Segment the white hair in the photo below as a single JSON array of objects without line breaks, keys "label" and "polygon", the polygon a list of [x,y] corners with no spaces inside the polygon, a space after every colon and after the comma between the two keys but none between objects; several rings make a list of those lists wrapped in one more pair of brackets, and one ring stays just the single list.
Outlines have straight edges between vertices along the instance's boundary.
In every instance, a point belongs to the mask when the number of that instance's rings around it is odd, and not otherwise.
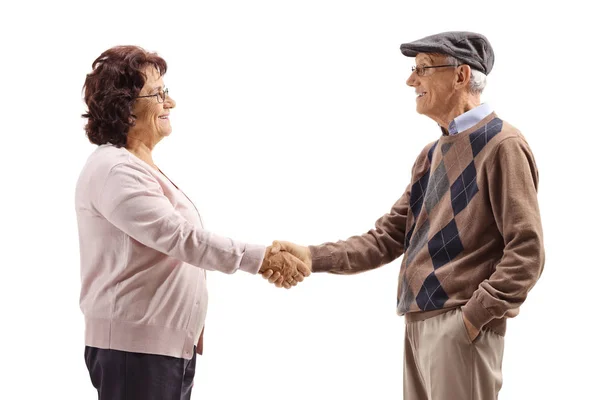
[{"label": "white hair", "polygon": [[[487,82],[487,78],[485,74],[472,68],[471,69],[471,75],[469,83],[469,92],[472,94],[481,94],[485,87]],[[447,56],[445,61],[449,64],[454,64],[458,65],[463,64],[455,58],[451,56]]]}]

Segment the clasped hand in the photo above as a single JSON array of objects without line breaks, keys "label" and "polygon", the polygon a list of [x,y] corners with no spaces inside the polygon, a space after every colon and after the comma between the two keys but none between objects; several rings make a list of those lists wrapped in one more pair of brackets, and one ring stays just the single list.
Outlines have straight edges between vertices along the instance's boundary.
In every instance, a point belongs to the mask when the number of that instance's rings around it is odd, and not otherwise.
[{"label": "clasped hand", "polygon": [[272,245],[267,248],[263,262],[259,271],[263,278],[267,279],[278,287],[284,287],[288,289],[302,281],[311,274],[311,268],[312,264],[309,248],[284,241],[274,241]]}]

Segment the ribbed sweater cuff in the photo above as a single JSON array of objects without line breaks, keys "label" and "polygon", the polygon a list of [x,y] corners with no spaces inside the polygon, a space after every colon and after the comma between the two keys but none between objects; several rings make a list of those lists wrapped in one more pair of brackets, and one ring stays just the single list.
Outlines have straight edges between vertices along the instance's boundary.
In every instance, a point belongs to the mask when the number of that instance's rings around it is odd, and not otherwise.
[{"label": "ribbed sweater cuff", "polygon": [[265,255],[266,247],[261,245],[255,245],[247,244],[244,253],[241,260],[239,269],[252,274],[257,274],[262,264]]},{"label": "ribbed sweater cuff", "polygon": [[312,272],[326,272],[330,271],[333,267],[333,257],[329,249],[328,250],[324,244],[319,246],[309,246],[310,251],[312,260]]},{"label": "ribbed sweater cuff", "polygon": [[467,319],[473,326],[479,330],[481,330],[483,326],[494,319],[494,318],[480,302],[474,295],[462,309],[464,315]]}]

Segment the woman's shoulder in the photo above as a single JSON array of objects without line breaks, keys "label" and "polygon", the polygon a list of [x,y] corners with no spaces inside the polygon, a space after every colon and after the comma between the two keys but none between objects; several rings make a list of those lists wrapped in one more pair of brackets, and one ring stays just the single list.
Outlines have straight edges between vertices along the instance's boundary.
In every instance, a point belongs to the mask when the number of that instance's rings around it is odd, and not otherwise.
[{"label": "woman's shoulder", "polygon": [[76,187],[77,198],[83,201],[97,198],[106,187],[109,181],[113,182],[110,186],[119,186],[121,181],[126,182],[148,182],[153,183],[155,179],[149,169],[125,148],[108,144],[98,146],[89,156],[80,174]]},{"label": "woman's shoulder", "polygon": [[87,183],[95,185],[106,180],[112,171],[118,170],[123,171],[129,171],[129,173],[136,175],[147,175],[146,168],[139,162],[136,159],[128,150],[123,147],[119,147],[109,144],[98,146],[89,156],[81,172],[80,176],[79,183]]},{"label": "woman's shoulder", "polygon": [[125,149],[108,144],[98,146],[90,155],[83,169],[83,172],[88,171],[98,178],[103,175],[105,176],[116,166],[122,164],[131,164],[132,161],[128,154],[129,152]]}]

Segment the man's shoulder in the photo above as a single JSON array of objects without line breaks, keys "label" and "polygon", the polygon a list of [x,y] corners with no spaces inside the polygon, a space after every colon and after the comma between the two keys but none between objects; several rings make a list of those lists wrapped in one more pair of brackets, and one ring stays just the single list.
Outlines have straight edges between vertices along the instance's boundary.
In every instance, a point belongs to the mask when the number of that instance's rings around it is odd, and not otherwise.
[{"label": "man's shoulder", "polygon": [[511,138],[517,138],[525,141],[523,134],[515,126],[500,118],[494,113],[493,113],[483,121],[463,138],[468,141],[473,151],[473,156],[476,157],[481,153],[488,153],[502,143]]},{"label": "man's shoulder", "polygon": [[496,117],[495,120],[500,122],[501,124],[501,129],[499,133],[498,134],[499,141],[501,141],[507,138],[514,137],[524,138],[520,130],[505,120]]},{"label": "man's shoulder", "polygon": [[474,132],[471,136],[471,146],[474,150],[474,155],[477,156],[481,151],[481,155],[477,158],[483,163],[494,162],[498,154],[505,152],[522,151],[531,152],[530,146],[522,132],[517,128],[508,122],[496,117],[485,126],[481,128],[481,133]]}]

